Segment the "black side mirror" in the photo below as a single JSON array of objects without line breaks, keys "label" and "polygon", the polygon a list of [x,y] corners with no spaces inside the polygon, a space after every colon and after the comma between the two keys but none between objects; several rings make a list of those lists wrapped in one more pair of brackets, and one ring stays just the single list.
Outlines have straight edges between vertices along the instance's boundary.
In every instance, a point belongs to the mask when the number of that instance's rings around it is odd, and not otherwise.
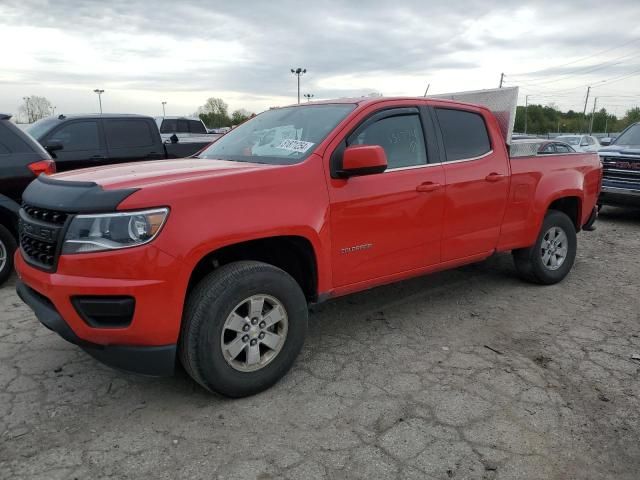
[{"label": "black side mirror", "polygon": [[171,144],[175,144],[179,142],[179,139],[175,133],[170,137]]},{"label": "black side mirror", "polygon": [[63,144],[59,141],[54,140],[47,143],[44,148],[50,153],[56,151],[63,150],[64,147]]}]

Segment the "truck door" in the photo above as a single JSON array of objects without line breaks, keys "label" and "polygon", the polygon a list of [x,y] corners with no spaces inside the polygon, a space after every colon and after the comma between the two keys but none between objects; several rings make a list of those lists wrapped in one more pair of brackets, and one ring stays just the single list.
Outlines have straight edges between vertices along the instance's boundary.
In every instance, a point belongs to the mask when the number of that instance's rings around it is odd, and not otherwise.
[{"label": "truck door", "polygon": [[108,163],[121,163],[146,160],[162,159],[165,157],[164,152],[163,145],[159,143],[158,136],[155,131],[157,128],[151,119],[143,118],[108,118],[103,120],[108,154]]},{"label": "truck door", "polygon": [[440,259],[441,224],[444,206],[444,175],[441,165],[428,163],[432,150],[425,141],[425,127],[432,128],[429,117],[414,107],[388,109],[374,112],[350,133],[333,153],[332,162],[346,146],[362,144],[383,146],[387,157],[388,167],[384,173],[351,177],[347,179],[331,178],[329,184],[333,272],[333,282],[336,287],[372,280],[438,263]]},{"label": "truck door", "polygon": [[496,247],[506,206],[509,184],[509,161],[504,146],[498,144],[496,137],[491,137],[482,110],[471,107],[467,109],[437,108],[432,110],[439,127],[443,166],[446,184],[446,197],[442,241],[442,262],[490,252]]},{"label": "truck door", "polygon": [[43,139],[42,144],[46,145],[53,142],[62,143],[63,149],[55,152],[56,167],[58,172],[101,165],[106,161],[106,151],[101,122],[97,119],[88,119],[84,120],[68,120],[51,132],[48,136]]}]

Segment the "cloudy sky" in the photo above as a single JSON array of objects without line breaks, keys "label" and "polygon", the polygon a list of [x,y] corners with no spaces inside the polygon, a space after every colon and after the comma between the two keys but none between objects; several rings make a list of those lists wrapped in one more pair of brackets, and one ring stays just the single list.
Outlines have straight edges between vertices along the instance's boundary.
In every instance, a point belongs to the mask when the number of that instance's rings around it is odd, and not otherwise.
[{"label": "cloudy sky", "polygon": [[505,86],[521,86],[521,104],[528,94],[530,103],[553,104],[582,111],[587,84],[592,86],[599,105],[620,114],[640,101],[640,0],[580,1],[549,0],[509,2],[502,0],[427,1],[423,0],[322,1],[306,2],[289,0],[214,2],[203,0],[0,0],[0,44],[3,50],[0,71],[0,112],[16,113],[24,95],[45,95],[56,107],[56,112],[95,112],[99,108],[93,89],[102,87],[104,112],[162,114],[161,101],[167,101],[167,114],[190,114],[210,96],[222,97],[232,109],[243,108],[258,112],[272,106],[296,102],[296,80],[289,70],[299,66],[309,71],[302,78],[302,93],[311,93],[317,99],[364,95],[375,91],[388,95],[422,95],[430,82],[430,93],[497,87],[501,72],[505,72]]}]

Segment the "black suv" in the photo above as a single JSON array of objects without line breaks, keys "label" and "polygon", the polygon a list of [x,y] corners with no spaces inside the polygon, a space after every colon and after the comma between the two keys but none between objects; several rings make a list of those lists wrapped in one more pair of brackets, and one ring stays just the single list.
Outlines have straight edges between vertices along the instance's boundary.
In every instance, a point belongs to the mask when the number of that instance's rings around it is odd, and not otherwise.
[{"label": "black suv", "polygon": [[48,153],[31,137],[9,121],[11,117],[0,113],[0,284],[7,280],[12,271],[13,263],[13,256],[16,246],[18,215],[22,193],[30,182],[42,173],[48,174],[55,173],[55,164]]},{"label": "black suv", "polygon": [[53,155],[59,172],[75,169],[109,164],[162,159],[167,158],[167,153],[156,124],[151,117],[136,115],[113,114],[95,115],[60,115],[39,120],[26,130]]}]

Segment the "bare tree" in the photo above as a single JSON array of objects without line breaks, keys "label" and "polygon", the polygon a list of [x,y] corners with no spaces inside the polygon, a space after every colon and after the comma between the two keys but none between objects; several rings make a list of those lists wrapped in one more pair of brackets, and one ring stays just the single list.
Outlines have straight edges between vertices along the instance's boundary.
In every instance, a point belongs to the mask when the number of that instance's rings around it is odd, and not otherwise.
[{"label": "bare tree", "polygon": [[28,122],[26,123],[32,123],[40,119],[50,116],[53,108],[51,102],[44,97],[32,95],[28,97],[23,97],[23,103],[19,108],[20,116]]}]

